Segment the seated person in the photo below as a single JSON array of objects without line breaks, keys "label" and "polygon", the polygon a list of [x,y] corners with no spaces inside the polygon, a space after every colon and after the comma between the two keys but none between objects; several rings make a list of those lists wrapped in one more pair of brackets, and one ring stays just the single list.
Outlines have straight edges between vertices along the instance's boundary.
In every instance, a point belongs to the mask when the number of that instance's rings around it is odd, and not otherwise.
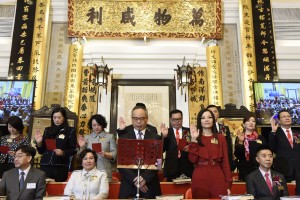
[{"label": "seated person", "polygon": [[271,167],[273,163],[273,153],[269,147],[265,145],[262,145],[257,148],[256,155],[256,160],[259,164],[259,168],[251,173],[246,177],[246,185],[247,193],[252,194],[256,199],[273,200],[279,200],[283,196],[289,196],[286,182],[285,177],[281,174],[275,171],[271,170]]},{"label": "seated person", "polygon": [[107,176],[105,171],[101,171],[97,170],[96,166],[97,160],[97,155],[95,151],[90,149],[85,149],[80,154],[79,158],[82,164],[83,169],[74,171],[73,172],[66,186],[64,191],[64,195],[70,195],[68,196],[74,195],[76,199],[107,199],[109,192],[109,186]]},{"label": "seated person", "polygon": [[30,200],[42,200],[46,193],[46,176],[44,172],[31,166],[31,162],[36,154],[36,149],[28,145],[24,145],[17,147],[14,162],[16,167],[5,172],[0,183],[0,196],[7,196],[7,199]]},{"label": "seated person", "polygon": [[[123,117],[120,117],[119,120],[119,130],[118,128],[117,133],[119,138],[125,134],[132,131],[134,128],[132,124],[128,126],[127,127]],[[157,134],[157,130],[156,127],[153,126],[149,124],[146,124],[146,127],[147,131],[151,132],[152,133]],[[141,103],[136,103],[136,106],[133,108],[142,108],[146,110],[148,109],[146,107],[145,104]],[[148,116],[147,117],[147,123],[148,121]],[[147,114],[148,115],[148,111]]]}]

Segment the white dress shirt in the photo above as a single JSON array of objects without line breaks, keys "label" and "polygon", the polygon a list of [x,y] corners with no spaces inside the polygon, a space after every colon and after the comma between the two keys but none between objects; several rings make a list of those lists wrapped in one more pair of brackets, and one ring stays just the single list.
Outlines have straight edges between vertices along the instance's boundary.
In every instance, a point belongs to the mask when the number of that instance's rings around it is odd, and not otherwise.
[{"label": "white dress shirt", "polygon": [[19,181],[21,178],[21,172],[24,172],[24,181],[25,181],[29,171],[31,167],[30,164],[28,168],[27,168],[23,171],[20,169],[18,169],[19,173]]},{"label": "white dress shirt", "polygon": [[96,167],[87,173],[89,173],[89,175],[88,176],[84,175],[88,172],[85,170],[79,170],[73,171],[69,181],[68,182],[66,186],[64,191],[64,195],[70,195],[68,196],[74,195],[75,199],[86,200],[92,200],[105,199],[108,197],[109,191],[109,186],[107,176],[105,171],[100,171],[96,169]]},{"label": "white dress shirt", "polygon": [[[182,139],[182,128],[180,128],[179,130],[178,128],[179,135],[179,139]],[[176,128],[173,128],[174,134],[176,139]]]}]

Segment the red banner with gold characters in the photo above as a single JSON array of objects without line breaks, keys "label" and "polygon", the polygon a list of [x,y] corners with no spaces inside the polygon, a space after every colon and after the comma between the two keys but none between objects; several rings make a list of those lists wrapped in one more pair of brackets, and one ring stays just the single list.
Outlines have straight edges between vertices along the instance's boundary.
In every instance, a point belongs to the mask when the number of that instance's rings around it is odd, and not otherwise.
[{"label": "red banner with gold characters", "polygon": [[30,65],[30,61],[32,44],[34,27],[35,16],[36,4],[36,0],[26,1],[28,0],[17,0],[17,4],[14,28],[12,44],[8,77],[11,79],[24,80],[28,80]]},{"label": "red banner with gold characters", "polygon": [[277,81],[278,79],[276,59],[275,46],[273,28],[272,15],[272,11],[271,7],[270,0],[252,0],[252,9],[253,25],[255,44],[256,61],[257,77],[257,81]]}]

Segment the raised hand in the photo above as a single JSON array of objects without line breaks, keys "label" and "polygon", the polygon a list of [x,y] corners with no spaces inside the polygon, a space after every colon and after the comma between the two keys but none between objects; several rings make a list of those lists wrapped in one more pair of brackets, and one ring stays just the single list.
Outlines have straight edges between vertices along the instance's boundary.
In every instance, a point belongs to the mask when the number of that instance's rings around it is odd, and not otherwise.
[{"label": "raised hand", "polygon": [[39,128],[37,131],[36,129],[35,136],[34,137],[37,144],[41,144],[42,142],[43,136],[40,131]]},{"label": "raised hand", "polygon": [[190,127],[191,137],[191,141],[193,142],[197,142],[197,138],[199,137],[199,131],[196,127],[195,125],[191,125]]},{"label": "raised hand", "polygon": [[78,135],[77,141],[80,148],[84,147],[86,145],[86,141],[84,137],[82,135]]},{"label": "raised hand", "polygon": [[119,120],[119,128],[120,130],[124,130],[126,126],[126,125],[125,121],[123,117],[120,117]]},{"label": "raised hand", "polygon": [[166,126],[163,122],[160,127],[161,132],[163,137],[167,137],[168,133],[168,127],[166,127]]},{"label": "raised hand", "polygon": [[274,116],[272,116],[272,118],[270,120],[272,131],[272,132],[276,133],[277,130],[279,125],[277,124],[275,118],[274,120]]},{"label": "raised hand", "polygon": [[239,144],[243,144],[244,143],[245,135],[239,128],[237,131],[238,142]]}]

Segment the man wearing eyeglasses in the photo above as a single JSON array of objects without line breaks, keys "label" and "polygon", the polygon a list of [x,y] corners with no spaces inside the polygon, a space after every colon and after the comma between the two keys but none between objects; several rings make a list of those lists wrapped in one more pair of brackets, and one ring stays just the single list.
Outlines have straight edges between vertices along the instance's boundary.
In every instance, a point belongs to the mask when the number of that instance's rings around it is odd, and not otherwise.
[{"label": "man wearing eyeglasses", "polygon": [[[127,127],[122,130],[121,127],[126,127],[122,123],[118,132],[119,138],[130,139],[138,139],[140,140],[153,139],[157,140],[161,139],[157,132],[153,132],[149,129],[147,125],[148,119],[148,114],[147,109],[143,106],[135,106],[132,110],[132,126]],[[154,199],[161,194],[160,184],[158,176],[158,170],[140,170],[140,188],[139,192],[140,198]],[[137,191],[138,181],[138,175],[137,177],[138,170],[134,169],[130,169],[118,168],[121,175],[121,182],[119,194],[119,199],[125,199],[132,198],[136,197]]]},{"label": "man wearing eyeglasses", "polygon": [[191,137],[190,133],[190,129],[182,126],[183,118],[182,111],[176,109],[171,111],[169,115],[171,127],[167,128],[164,123],[161,126],[161,130],[163,137],[164,143],[163,148],[166,153],[164,168],[164,176],[167,177],[167,181],[171,181],[179,177],[187,177],[191,178],[194,168],[193,164],[189,161],[188,156],[188,147],[187,143],[183,149],[178,149],[179,145],[179,140],[183,139],[190,142]]},{"label": "man wearing eyeglasses", "polygon": [[12,200],[42,200],[46,193],[46,176],[44,172],[31,166],[31,162],[36,154],[36,150],[34,148],[27,145],[22,145],[17,148],[14,160],[15,168],[12,169],[5,172],[0,183],[0,196],[7,196],[7,199]]}]

